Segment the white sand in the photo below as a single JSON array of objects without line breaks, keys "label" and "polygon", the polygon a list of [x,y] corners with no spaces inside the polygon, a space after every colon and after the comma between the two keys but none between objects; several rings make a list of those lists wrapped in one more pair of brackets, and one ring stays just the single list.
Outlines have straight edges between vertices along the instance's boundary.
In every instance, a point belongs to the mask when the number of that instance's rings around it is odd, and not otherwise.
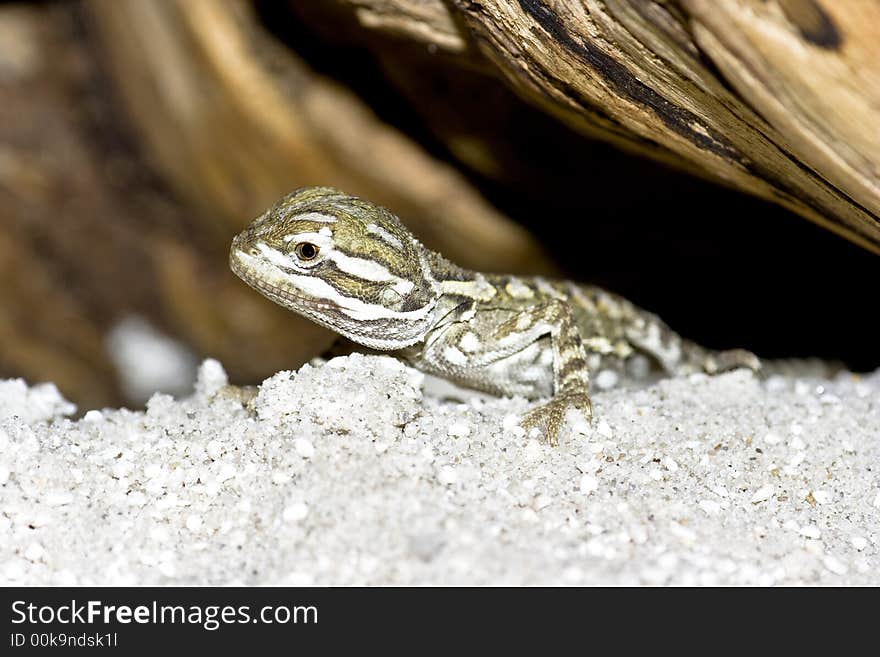
[{"label": "white sand", "polygon": [[144,411],[94,410],[77,422],[62,418],[74,410],[51,385],[28,388],[20,381],[0,382],[0,584],[880,584],[880,372],[861,378],[845,374],[830,380],[774,377],[762,382],[746,372],[665,381],[640,391],[614,389],[594,395],[595,423],[564,436],[558,449],[523,435],[515,419],[529,405],[522,399],[471,398],[466,404],[425,394],[422,375],[389,358],[356,355],[276,375],[264,382],[250,412],[243,407],[215,360],[203,364],[194,397],[179,401],[155,394]]}]

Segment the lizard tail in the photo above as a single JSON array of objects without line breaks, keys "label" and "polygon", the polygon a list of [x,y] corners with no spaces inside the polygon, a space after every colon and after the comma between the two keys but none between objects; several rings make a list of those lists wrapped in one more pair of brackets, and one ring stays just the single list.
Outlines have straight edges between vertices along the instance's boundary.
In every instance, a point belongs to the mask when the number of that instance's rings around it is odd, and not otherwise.
[{"label": "lizard tail", "polygon": [[672,373],[681,374],[700,372],[715,374],[742,368],[750,369],[754,372],[760,372],[762,368],[762,361],[753,353],[744,349],[716,350],[708,349],[687,340],[682,340],[681,351],[682,357],[680,362],[672,368]]},{"label": "lizard tail", "polygon": [[712,374],[742,368],[746,368],[758,373],[762,368],[762,363],[760,359],[752,353],[743,349],[731,349],[733,350],[717,351],[710,352],[702,365],[705,372]]}]

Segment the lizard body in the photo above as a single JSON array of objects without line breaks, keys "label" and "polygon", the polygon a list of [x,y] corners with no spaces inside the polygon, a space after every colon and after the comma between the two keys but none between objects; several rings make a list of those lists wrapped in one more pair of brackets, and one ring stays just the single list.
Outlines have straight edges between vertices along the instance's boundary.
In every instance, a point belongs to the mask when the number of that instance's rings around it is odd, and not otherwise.
[{"label": "lizard body", "polygon": [[551,399],[528,412],[521,422],[525,428],[540,427],[555,446],[567,409],[574,408],[591,421],[589,371],[598,368],[619,369],[636,354],[646,355],[670,375],[699,371],[712,373],[741,366],[759,369],[759,360],[743,350],[712,352],[680,337],[657,317],[618,296],[596,287],[537,277],[485,274],[462,268],[422,246],[394,215],[383,208],[329,187],[302,188],[286,196],[234,239],[230,255],[230,267],[244,281],[270,299],[366,347],[394,353],[417,368],[465,386],[497,394]]}]

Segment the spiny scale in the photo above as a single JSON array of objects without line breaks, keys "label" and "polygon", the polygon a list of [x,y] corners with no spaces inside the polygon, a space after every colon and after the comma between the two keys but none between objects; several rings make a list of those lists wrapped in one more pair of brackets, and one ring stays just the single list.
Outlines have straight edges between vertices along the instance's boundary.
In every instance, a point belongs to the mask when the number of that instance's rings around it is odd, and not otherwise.
[{"label": "spiny scale", "polygon": [[497,394],[553,398],[527,413],[521,424],[526,428],[540,427],[555,446],[567,409],[576,409],[590,421],[589,368],[618,368],[636,353],[648,356],[669,374],[703,371],[711,373],[743,366],[758,370],[760,362],[746,351],[711,352],[679,337],[656,317],[616,295],[594,287],[540,278],[484,274],[459,267],[421,245],[393,214],[383,208],[331,188],[315,187],[298,190],[283,198],[234,239],[230,255],[231,268],[244,281],[275,302],[372,349],[392,351],[417,368],[462,385]]}]

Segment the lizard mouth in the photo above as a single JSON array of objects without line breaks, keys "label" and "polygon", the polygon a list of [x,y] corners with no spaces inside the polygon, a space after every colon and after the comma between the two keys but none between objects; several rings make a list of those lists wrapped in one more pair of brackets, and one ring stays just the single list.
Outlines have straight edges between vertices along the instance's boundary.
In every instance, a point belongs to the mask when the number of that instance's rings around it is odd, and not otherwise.
[{"label": "lizard mouth", "polygon": [[297,309],[301,308],[315,311],[340,310],[338,304],[326,301],[317,301],[311,298],[299,295],[286,288],[281,287],[269,281],[267,277],[260,275],[242,265],[238,257],[231,257],[230,266],[233,272],[247,284],[268,298],[287,307]]}]

